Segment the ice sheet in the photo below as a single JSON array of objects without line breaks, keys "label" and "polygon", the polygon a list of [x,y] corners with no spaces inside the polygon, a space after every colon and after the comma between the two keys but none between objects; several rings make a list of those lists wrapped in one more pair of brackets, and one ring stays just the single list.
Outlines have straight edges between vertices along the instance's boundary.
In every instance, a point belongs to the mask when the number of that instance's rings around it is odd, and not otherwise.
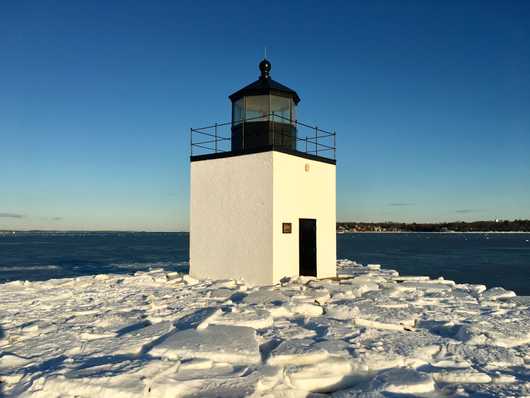
[{"label": "ice sheet", "polygon": [[337,397],[385,397],[402,394],[406,396],[441,397],[485,396],[498,397],[530,395],[530,300],[499,287],[487,288],[482,285],[457,284],[444,279],[404,276],[375,264],[366,267],[349,260],[339,260],[337,278],[318,280],[314,278],[286,278],[276,286],[250,287],[240,280],[200,281],[183,274],[156,269],[131,275],[102,275],[34,282],[17,281],[0,285],[0,394],[9,397],[142,397],[209,396],[300,397],[329,393]]}]

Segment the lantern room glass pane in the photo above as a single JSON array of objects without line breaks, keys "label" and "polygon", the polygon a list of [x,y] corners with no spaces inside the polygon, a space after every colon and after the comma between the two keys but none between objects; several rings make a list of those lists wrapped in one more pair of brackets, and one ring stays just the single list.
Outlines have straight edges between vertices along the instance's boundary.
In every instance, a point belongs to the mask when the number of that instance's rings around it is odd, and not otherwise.
[{"label": "lantern room glass pane", "polygon": [[232,122],[235,126],[236,125],[240,124],[244,118],[245,113],[244,110],[244,98],[241,98],[233,103],[232,116]]},{"label": "lantern room glass pane", "polygon": [[271,113],[274,113],[273,119],[277,122],[284,123],[289,123],[290,119],[291,102],[292,102],[290,98],[286,97],[272,95],[270,96],[271,106]]},{"label": "lantern room glass pane", "polygon": [[246,100],[245,119],[250,122],[263,121],[268,120],[269,110],[269,95],[259,95],[257,96],[249,96],[245,98]]}]

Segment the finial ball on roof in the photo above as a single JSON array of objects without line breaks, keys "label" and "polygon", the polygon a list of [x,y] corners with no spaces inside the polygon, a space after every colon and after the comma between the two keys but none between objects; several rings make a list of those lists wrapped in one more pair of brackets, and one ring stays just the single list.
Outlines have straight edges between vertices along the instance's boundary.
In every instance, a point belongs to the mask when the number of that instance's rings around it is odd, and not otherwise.
[{"label": "finial ball on roof", "polygon": [[260,62],[259,67],[259,68],[261,72],[261,77],[264,78],[268,78],[270,73],[271,67],[271,63],[266,59],[264,59]]}]

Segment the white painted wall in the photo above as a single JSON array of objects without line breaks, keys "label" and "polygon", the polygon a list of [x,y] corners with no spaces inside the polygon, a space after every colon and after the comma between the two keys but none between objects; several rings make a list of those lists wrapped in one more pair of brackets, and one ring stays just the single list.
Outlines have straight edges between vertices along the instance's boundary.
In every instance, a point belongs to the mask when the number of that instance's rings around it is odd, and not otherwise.
[{"label": "white painted wall", "polygon": [[252,284],[271,284],[273,279],[272,270],[273,255],[272,240],[272,223],[273,219],[272,202],[273,156],[271,151],[262,153],[191,162],[190,233],[190,273],[193,277],[218,279],[241,278]]},{"label": "white painted wall", "polygon": [[[285,276],[297,276],[299,272],[299,218],[316,218],[317,242],[317,278],[336,276],[336,166],[331,164],[307,159],[279,152],[274,152],[273,157],[274,166],[273,189],[273,232],[274,282],[278,281]],[[292,234],[282,234],[282,225],[285,221],[292,223]]]},{"label": "white painted wall", "polygon": [[[285,276],[297,276],[299,269],[299,245],[298,228],[299,218],[313,218],[317,220],[317,277],[330,277],[336,275],[336,226],[335,165],[303,158],[275,151],[261,153],[191,162],[190,273],[193,277],[214,279],[241,278],[252,284],[266,285],[275,283]],[[292,222],[292,234],[282,234],[282,222]]]}]

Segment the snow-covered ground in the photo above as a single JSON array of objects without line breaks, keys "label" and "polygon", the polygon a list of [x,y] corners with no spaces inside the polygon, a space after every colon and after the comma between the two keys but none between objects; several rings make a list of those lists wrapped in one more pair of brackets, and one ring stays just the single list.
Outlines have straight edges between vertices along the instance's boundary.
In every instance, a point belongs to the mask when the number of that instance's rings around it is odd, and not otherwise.
[{"label": "snow-covered ground", "polygon": [[451,397],[530,396],[530,297],[519,297],[507,290],[419,277],[400,277],[397,272],[370,265],[365,267],[342,259],[338,262],[339,277],[332,280],[317,280],[305,277],[266,287],[251,287],[240,281],[197,281],[186,275],[161,271],[137,272],[134,276],[106,275],[34,282],[11,282],[0,286],[0,396],[69,397],[108,397],[243,396],[298,397],[330,394],[335,397],[446,396]]}]

